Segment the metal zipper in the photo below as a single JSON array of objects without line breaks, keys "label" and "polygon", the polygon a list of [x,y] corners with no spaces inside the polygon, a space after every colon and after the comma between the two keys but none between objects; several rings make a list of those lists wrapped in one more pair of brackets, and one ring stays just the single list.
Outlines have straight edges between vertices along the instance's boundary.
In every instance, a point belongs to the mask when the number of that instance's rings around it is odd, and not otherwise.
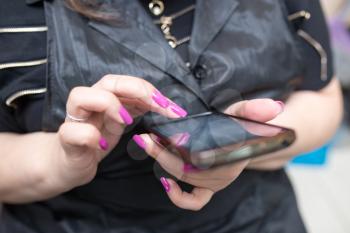
[{"label": "metal zipper", "polygon": [[327,68],[328,69],[327,65],[328,63],[328,59],[326,51],[324,49],[321,44],[310,35],[304,31],[303,30],[299,30],[298,29],[297,34],[312,46],[318,53],[321,59],[320,58],[321,64],[321,79],[322,81],[326,81],[328,77],[327,77],[328,72]]},{"label": "metal zipper", "polygon": [[[320,78],[322,81],[326,81],[328,77],[328,57],[326,52],[320,43],[316,40],[309,34],[303,30],[299,29],[297,32],[298,35],[308,43],[316,50],[320,57],[321,67],[321,72]],[[303,19],[308,20],[312,17],[311,16],[310,12],[303,10],[294,13],[288,16],[288,21],[293,21],[300,18],[305,18]]]},{"label": "metal zipper", "polygon": [[16,92],[7,98],[5,104],[10,107],[15,107],[14,102],[16,100],[21,97],[31,95],[35,95],[45,93],[47,90],[47,88],[39,88],[35,89],[29,89],[23,90]]},{"label": "metal zipper", "polygon": [[[44,32],[48,30],[48,27],[46,26],[34,26],[30,27],[12,27],[0,28],[0,33],[19,33],[38,32]],[[35,66],[47,63],[47,59],[41,59],[37,60],[28,61],[20,62],[16,62],[4,63],[0,63],[0,70],[3,69],[20,67]]]},{"label": "metal zipper", "polygon": [[39,59],[41,60],[36,60],[20,62],[2,63],[0,63],[0,70],[9,68],[24,67],[32,66],[36,66],[47,63],[47,59]]},{"label": "metal zipper", "polygon": [[[5,104],[10,107],[15,107],[14,101],[21,97],[25,96],[41,94],[46,92],[48,88],[37,88],[33,89],[29,89],[18,91],[13,94],[6,99]],[[0,33],[16,33],[45,32],[48,30],[48,26],[35,26],[31,27],[12,27],[0,28]],[[24,67],[41,65],[47,63],[47,59],[40,59],[36,60],[19,62],[15,62],[5,63],[0,64],[0,70],[3,69],[20,67]]]},{"label": "metal zipper", "polygon": [[32,27],[14,27],[0,28],[0,33],[18,33],[35,32],[44,32],[48,30],[48,27],[46,26],[36,26]]},{"label": "metal zipper", "polygon": [[309,20],[311,17],[311,13],[307,11],[303,10],[301,11],[299,11],[289,15],[288,18],[289,21],[293,21],[300,18],[305,18],[303,19]]}]

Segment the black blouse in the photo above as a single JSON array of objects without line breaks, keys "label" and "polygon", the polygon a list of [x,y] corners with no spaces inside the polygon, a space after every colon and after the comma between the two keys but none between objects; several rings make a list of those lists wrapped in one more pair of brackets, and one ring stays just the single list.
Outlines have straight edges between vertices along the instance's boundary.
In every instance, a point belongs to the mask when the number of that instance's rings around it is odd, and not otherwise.
[{"label": "black blouse", "polygon": [[[14,102],[18,108],[9,107],[5,104],[7,100],[20,91],[30,89],[39,89],[45,87],[45,64],[18,68],[0,68],[0,131],[7,131],[21,133],[37,131],[41,131],[41,115],[44,97],[44,93],[19,97]],[[303,48],[308,58],[304,81],[299,89],[312,90],[318,90],[324,87],[331,79],[333,75],[333,70],[328,31],[321,7],[318,0],[285,0],[290,14],[302,10],[308,10],[311,14],[311,19],[304,22],[296,22],[296,28],[303,29],[319,42],[326,51],[328,58],[328,80],[323,82],[320,78],[320,57],[316,50],[307,43],[303,43]],[[42,32],[22,33],[0,33],[0,64],[22,61],[28,61],[45,59],[46,55],[46,34],[43,30]],[[2,3],[0,7],[0,28],[19,27],[45,26],[45,20],[43,6],[42,2],[37,0],[27,0],[27,5],[24,0],[13,0]],[[191,34],[194,13],[190,12],[175,20],[171,30],[175,37],[180,38]],[[165,1],[166,6],[164,15],[168,15],[181,10],[190,5],[196,2],[193,0],[182,0],[180,1]],[[179,53],[186,62],[187,57],[187,43],[176,48]],[[141,0],[141,3],[145,6],[145,10],[148,11],[148,0]]]},{"label": "black blouse", "polygon": [[[27,33],[4,33],[0,31],[0,89],[0,132],[8,132],[27,133],[41,130],[41,117],[43,110],[44,93],[32,95],[23,95],[7,105],[6,100],[13,99],[15,94],[22,90],[45,88],[46,69],[44,64],[19,68],[1,68],[1,64],[6,64],[14,62],[41,60],[46,58],[46,35],[45,31]],[[320,55],[307,43],[302,43],[304,55],[308,57],[304,81],[299,89],[318,90],[325,86],[331,79],[333,75],[332,64],[327,28],[319,2],[315,0],[286,0],[289,13],[307,9],[313,17],[308,21],[302,22],[295,22],[295,27],[305,30],[322,45],[328,56],[328,80],[323,82],[320,78]],[[250,192],[249,184],[261,183],[263,179],[267,181],[257,188],[273,194],[250,204],[258,213],[260,208],[265,205],[274,208],[268,204],[273,202],[278,198],[275,194],[283,195],[293,193],[283,170],[272,172],[260,172],[247,170],[228,189],[234,190],[230,198],[248,203],[252,201],[246,198],[243,191]],[[69,215],[69,211],[74,208],[82,211],[72,194],[66,196],[61,195],[53,200],[49,200],[42,203],[17,206],[6,206],[7,210],[22,220],[26,225],[40,225],[41,232],[51,232],[39,224],[43,221],[51,222],[60,222],[59,213],[48,215],[46,211],[53,209],[58,212],[62,212],[64,216]],[[45,20],[43,7],[41,1],[31,0],[32,4],[27,5],[24,0],[13,0],[2,3],[0,7],[0,28],[19,27],[40,27],[45,26]],[[192,29],[193,11],[176,20],[172,28],[172,32],[175,37],[179,38],[189,35]],[[165,16],[178,11],[195,2],[194,0],[181,0],[175,1],[165,0]],[[290,201],[283,204],[283,215],[290,214],[289,219],[295,220],[296,205],[292,196]],[[226,203],[222,201],[225,193],[219,192],[216,199],[207,205],[220,211]],[[143,212],[130,214],[127,209],[121,218],[128,219],[132,216],[139,215],[137,220],[142,219],[146,222],[150,221],[150,216],[146,216]],[[86,187],[85,194],[89,194],[90,189],[98,187],[103,190],[110,188],[108,179],[100,179],[100,183],[94,183],[101,186]],[[89,211],[94,211],[94,204],[104,207],[106,197],[101,196],[98,203],[83,203],[90,206]],[[187,45],[185,44],[176,49],[183,59],[187,61]],[[190,213],[179,210],[179,215],[184,214],[189,217],[188,222],[191,217],[205,216],[207,212]],[[246,212],[242,213],[238,210],[233,219],[239,222],[241,218],[248,218],[252,213]],[[274,187],[275,182],[286,187],[287,193],[280,193],[279,187]],[[127,180],[122,180],[125,187],[136,185]],[[140,0],[147,12],[148,0]],[[270,213],[269,218],[274,218],[282,212]],[[149,177],[153,181],[141,180],[141,182],[153,184],[154,177]],[[303,232],[299,226],[293,226],[296,232]],[[132,176],[131,171],[124,170],[125,176]],[[144,161],[136,166],[145,167],[143,162],[152,163],[152,161]],[[223,219],[215,224],[229,224]],[[159,188],[154,186],[148,187],[151,191]],[[106,225],[110,224],[111,219],[106,219]],[[39,215],[28,216],[35,212]],[[164,195],[156,198],[168,198]],[[151,211],[146,213],[160,214]],[[182,224],[175,219],[176,224]],[[80,225],[75,222],[71,225]],[[0,232],[1,230],[1,217],[0,219]],[[110,198],[107,191],[106,196]],[[52,217],[56,219],[47,219]]]}]

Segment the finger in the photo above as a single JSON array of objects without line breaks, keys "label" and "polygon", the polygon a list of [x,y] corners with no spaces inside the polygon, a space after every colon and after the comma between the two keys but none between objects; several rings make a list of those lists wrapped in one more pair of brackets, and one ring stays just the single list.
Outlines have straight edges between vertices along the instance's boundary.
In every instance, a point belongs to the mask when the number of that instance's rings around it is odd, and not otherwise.
[{"label": "finger", "polygon": [[169,198],[174,204],[180,208],[189,210],[198,211],[204,207],[211,199],[214,194],[212,190],[204,188],[196,187],[193,189],[191,193],[190,193],[183,191],[177,183],[171,179],[162,177],[161,182],[166,191]]},{"label": "finger", "polygon": [[219,166],[213,167],[209,169],[199,169],[189,164],[184,164],[184,175],[183,175],[188,183],[194,184],[201,187],[210,187],[211,190],[218,191],[224,188],[235,180],[241,173],[246,167],[249,163],[249,160],[245,160],[233,163]]},{"label": "finger", "polygon": [[133,120],[128,112],[121,104],[116,96],[111,93],[104,90],[96,89],[85,87],[76,87],[70,92],[66,107],[69,114],[77,118],[87,119],[94,113],[103,113],[117,124],[115,126],[124,124],[128,125],[132,124]]},{"label": "finger", "polygon": [[262,122],[266,122],[271,120],[273,119],[283,112],[284,108],[284,104],[280,101],[275,101],[271,99],[255,99],[253,100],[241,101],[229,107],[229,108],[224,112],[228,114],[246,118],[253,120]]},{"label": "finger", "polygon": [[184,109],[166,97],[150,83],[143,79],[135,77],[118,75],[106,75],[98,82],[92,87],[96,88],[100,88],[108,91],[113,93],[119,97],[127,98],[140,100],[140,102],[134,102],[140,108],[155,112],[170,118],[175,118],[184,117],[188,114]]},{"label": "finger", "polygon": [[75,123],[67,122],[62,124],[59,130],[59,137],[65,150],[70,154],[74,154],[77,152],[81,153],[81,149],[92,149],[97,150],[106,149],[106,146],[102,146],[101,140],[103,140],[100,132],[94,125],[83,123]]},{"label": "finger", "polygon": [[270,154],[272,155],[267,155],[267,158],[260,160],[260,158],[256,160],[252,160],[247,167],[247,169],[257,170],[261,170],[270,171],[277,170],[282,168],[289,162],[290,158],[275,156],[275,154]]},{"label": "finger", "polygon": [[125,107],[131,115],[135,118],[144,114],[149,111],[147,107],[147,106],[144,105],[143,102],[137,99],[133,99],[121,97],[118,97],[120,101]]},{"label": "finger", "polygon": [[[165,148],[154,141],[151,136],[147,134],[137,135],[133,137],[134,141],[142,148],[146,151],[146,153],[155,159],[163,169],[164,169],[170,174],[177,178],[177,179],[193,185],[204,187],[212,187],[215,192],[223,188],[223,183],[227,184],[227,185],[237,178],[237,177],[248,163],[248,161],[243,161],[233,164],[225,165],[218,167],[210,169],[202,170],[193,168],[191,169],[189,168],[190,164],[185,164],[182,158],[178,156],[173,154]],[[179,142],[184,141],[181,136]]]},{"label": "finger", "polygon": [[133,139],[141,148],[145,150],[147,154],[154,158],[160,165],[163,168],[169,173],[178,179],[183,180],[183,169],[184,163],[182,159],[178,156],[173,154],[170,152],[165,148],[159,144],[152,140],[152,138],[147,134],[143,134],[141,135],[134,135]]}]

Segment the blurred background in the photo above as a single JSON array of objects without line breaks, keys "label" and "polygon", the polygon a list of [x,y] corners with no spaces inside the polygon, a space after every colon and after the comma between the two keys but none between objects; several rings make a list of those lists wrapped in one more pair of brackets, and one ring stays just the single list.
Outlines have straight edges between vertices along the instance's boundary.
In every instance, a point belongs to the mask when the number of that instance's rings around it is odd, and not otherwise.
[{"label": "blurred background", "polygon": [[337,76],[341,81],[344,95],[345,107],[345,111],[344,122],[335,137],[326,145],[311,153],[295,158],[288,167],[288,173],[294,185],[302,214],[309,233],[350,233],[350,128],[350,0],[322,0],[323,7],[326,14],[332,40],[336,72]]}]

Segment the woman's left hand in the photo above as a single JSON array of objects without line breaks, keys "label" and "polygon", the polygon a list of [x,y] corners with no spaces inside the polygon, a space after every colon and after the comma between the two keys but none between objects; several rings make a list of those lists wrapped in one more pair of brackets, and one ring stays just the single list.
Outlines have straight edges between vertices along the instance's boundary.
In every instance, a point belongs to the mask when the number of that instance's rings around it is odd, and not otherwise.
[{"label": "woman's left hand", "polygon": [[[166,191],[171,201],[177,206],[184,209],[195,210],[199,210],[207,204],[215,193],[223,189],[232,183],[236,179],[249,163],[249,160],[247,160],[232,164],[224,165],[206,170],[193,169],[188,165],[179,157],[173,154],[157,143],[152,140],[151,136],[147,134],[133,136],[134,140],[152,157],[170,174],[182,181],[194,186],[191,193],[183,191],[175,181],[169,178],[162,177],[160,180]],[[272,120],[283,111],[284,106],[282,102],[269,99],[256,99],[248,101],[242,101],[234,104],[225,110],[225,113],[250,119],[262,122],[266,122]]]}]

